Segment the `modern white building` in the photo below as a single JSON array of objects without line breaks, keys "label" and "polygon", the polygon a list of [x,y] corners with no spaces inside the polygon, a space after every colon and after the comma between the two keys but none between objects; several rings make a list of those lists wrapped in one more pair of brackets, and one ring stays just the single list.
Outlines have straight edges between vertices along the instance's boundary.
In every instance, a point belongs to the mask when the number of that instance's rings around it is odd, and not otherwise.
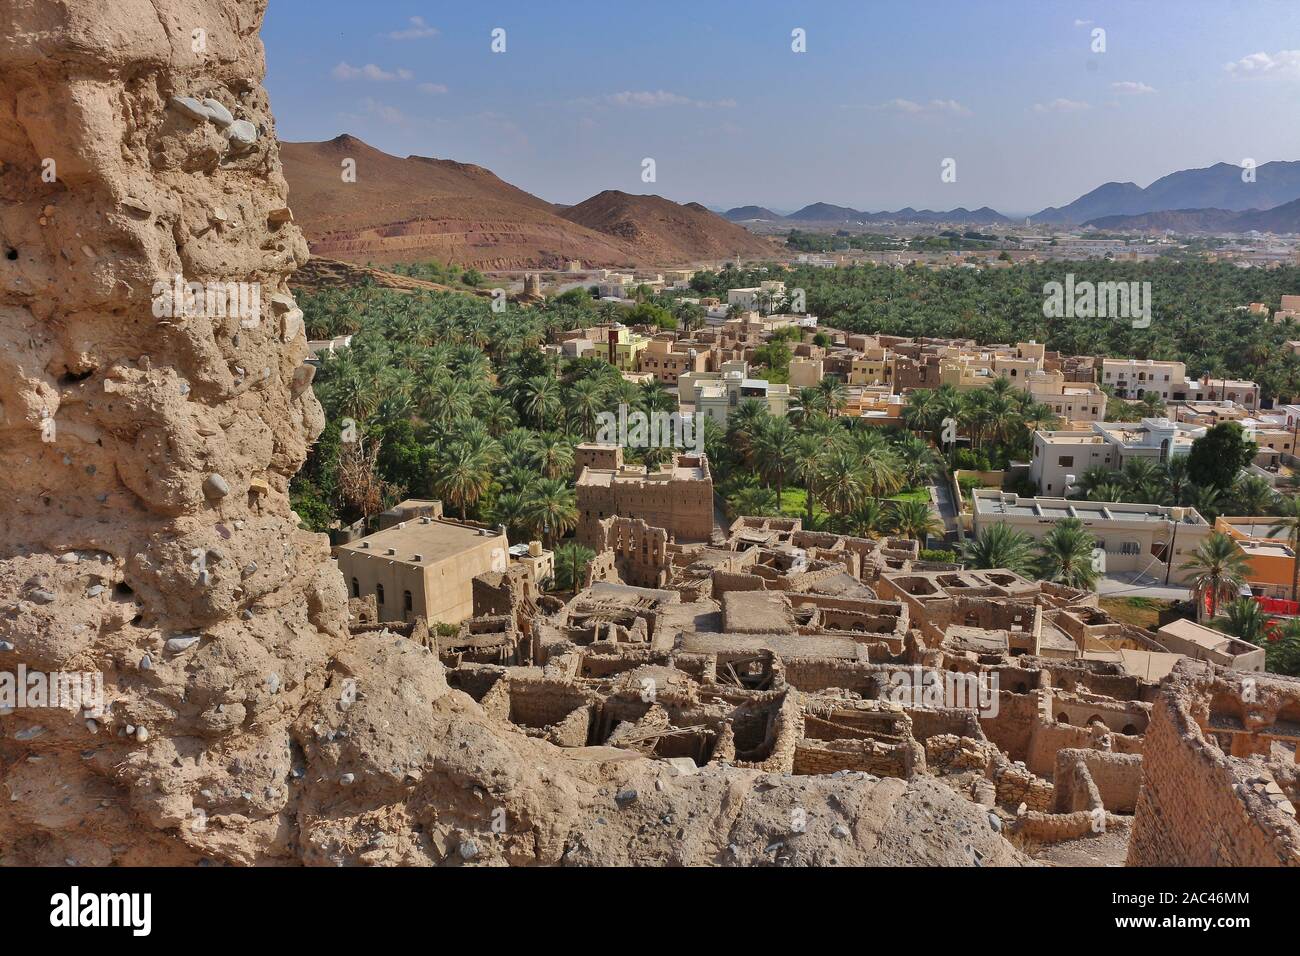
[{"label": "modern white building", "polygon": [[1104,573],[1135,572],[1161,584],[1182,585],[1192,573],[1181,569],[1213,531],[1213,527],[1193,508],[1160,506],[1140,503],[1111,503],[1048,497],[1026,498],[991,489],[977,489],[972,496],[972,530],[976,533],[993,524],[1004,523],[1023,531],[1037,542],[1064,518],[1077,517],[1095,538]]},{"label": "modern white building", "polygon": [[1172,457],[1189,453],[1194,440],[1206,434],[1206,427],[1159,418],[1146,418],[1137,423],[1116,423],[1094,422],[1090,430],[1039,430],[1033,435],[1033,457],[1030,468],[1030,479],[1036,482],[1041,493],[1066,495],[1071,475],[1076,480],[1090,468],[1101,467],[1115,471],[1121,470],[1127,461],[1142,457],[1162,463]]},{"label": "modern white building", "polygon": [[678,383],[680,405],[690,405],[696,415],[710,418],[725,427],[728,417],[746,400],[757,400],[764,404],[771,415],[784,416],[789,409],[791,398],[791,386],[749,377],[748,363],[738,360],[723,363],[721,372],[688,373],[679,376]]}]

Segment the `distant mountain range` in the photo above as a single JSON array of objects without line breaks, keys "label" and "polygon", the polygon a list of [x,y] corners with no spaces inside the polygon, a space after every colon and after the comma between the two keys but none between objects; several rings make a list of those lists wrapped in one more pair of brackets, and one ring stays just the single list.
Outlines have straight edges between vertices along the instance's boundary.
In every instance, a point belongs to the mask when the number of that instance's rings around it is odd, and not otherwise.
[{"label": "distant mountain range", "polygon": [[1156,232],[1168,230],[1180,233],[1239,233],[1251,231],[1278,233],[1300,233],[1300,198],[1269,209],[1252,209],[1240,212],[1222,209],[1186,209],[1159,211],[1127,216],[1106,216],[1091,220],[1086,224],[1104,231],[1129,231]]},{"label": "distant mountain range", "polygon": [[1198,169],[1183,170],[1164,176],[1144,189],[1131,182],[1104,184],[1063,207],[1048,207],[1030,218],[1032,222],[1080,224],[1111,216],[1135,216],[1147,213],[1181,210],[1217,210],[1230,211],[1267,210],[1300,198],[1300,161],[1277,161],[1263,164],[1254,169],[1254,182],[1242,182],[1242,167],[1225,163]]},{"label": "distant mountain range", "polygon": [[[1296,212],[1285,208],[1300,198],[1300,161],[1273,161],[1256,167],[1253,182],[1243,182],[1241,167],[1225,163],[1170,173],[1144,188],[1132,182],[1103,184],[1064,206],[1049,207],[1028,218],[1033,222],[1066,226],[1091,225],[1104,229],[1124,229],[1237,232],[1253,230],[1279,232],[1297,232]],[[862,224],[883,222],[944,223],[972,225],[996,225],[1016,221],[986,206],[972,211],[961,207],[946,211],[918,210],[909,207],[895,211],[869,212],[818,201],[783,217],[762,206],[748,205],[728,210],[721,215],[734,222],[765,221],[798,224]]]},{"label": "distant mountain range", "polygon": [[786,216],[781,216],[764,207],[750,205],[727,210],[722,216],[734,222],[760,221],[787,222],[796,225],[802,223],[828,224],[902,222],[967,224],[995,224],[1012,222],[1009,218],[988,207],[972,210],[961,207],[947,211],[917,210],[910,207],[894,211],[869,212],[820,202],[806,206]]}]

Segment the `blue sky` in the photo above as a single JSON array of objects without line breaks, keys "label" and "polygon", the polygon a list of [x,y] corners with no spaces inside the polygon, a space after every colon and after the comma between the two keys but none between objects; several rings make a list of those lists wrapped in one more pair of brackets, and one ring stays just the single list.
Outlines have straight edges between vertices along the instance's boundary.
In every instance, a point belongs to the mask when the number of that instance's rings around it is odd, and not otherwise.
[{"label": "blue sky", "polygon": [[[770,0],[573,0],[410,2],[403,0],[271,0],[264,28],[270,95],[282,139],[320,141],[346,131],[396,156],[415,154],[475,163],[548,200],[572,204],[608,187],[725,207],[755,202],[787,211],[818,200],[867,210],[988,205],[1014,215],[1064,203],[1107,180],[1149,182],[1171,171],[1221,162],[1300,160],[1300,3],[1290,0],[1136,0],[1091,3],[1066,0],[978,0],[774,2]],[[807,53],[791,52],[791,30],[806,30]],[[657,182],[641,182],[642,159],[655,159]],[[505,53],[490,50],[494,28],[505,29]],[[956,160],[956,182],[941,181],[941,163]],[[1105,52],[1093,52],[1093,30],[1105,29]]]}]

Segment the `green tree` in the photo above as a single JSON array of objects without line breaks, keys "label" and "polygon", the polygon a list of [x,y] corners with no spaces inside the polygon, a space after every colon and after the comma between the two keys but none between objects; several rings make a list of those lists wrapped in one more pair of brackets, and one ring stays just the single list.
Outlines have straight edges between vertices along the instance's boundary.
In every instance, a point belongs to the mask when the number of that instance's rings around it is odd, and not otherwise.
[{"label": "green tree", "polygon": [[1228,421],[1219,423],[1210,428],[1205,435],[1194,440],[1188,458],[1189,477],[1195,484],[1216,488],[1225,493],[1232,488],[1240,471],[1252,462],[1258,450],[1257,444],[1247,439],[1240,423]]},{"label": "green tree", "polygon": [[1094,562],[1093,555],[1096,545],[1095,539],[1078,518],[1070,517],[1057,522],[1038,543],[1039,557],[1037,565],[1039,578],[1083,590],[1091,590],[1095,587],[1099,574]]},{"label": "green tree", "polygon": [[1258,602],[1252,598],[1238,598],[1223,606],[1223,616],[1210,620],[1210,626],[1254,644],[1262,644],[1266,634],[1268,619]]},{"label": "green tree", "polygon": [[555,588],[560,591],[575,591],[581,586],[588,567],[595,556],[595,551],[575,541],[568,541],[555,548]]},{"label": "green tree", "polygon": [[1034,542],[1028,535],[1008,524],[999,522],[985,527],[976,538],[968,538],[961,542],[958,549],[962,562],[972,569],[987,569],[1004,568],[1022,575],[1031,575],[1034,564]]},{"label": "green tree", "polygon": [[919,540],[923,546],[928,536],[941,536],[944,532],[944,525],[926,502],[914,500],[895,502],[894,509],[894,521],[901,536]]},{"label": "green tree", "polygon": [[1235,599],[1245,583],[1249,568],[1247,559],[1230,536],[1220,532],[1213,532],[1202,542],[1197,552],[1179,568],[1190,573],[1190,585],[1197,602],[1197,617],[1200,621],[1207,615],[1212,619],[1216,614],[1220,603]]}]

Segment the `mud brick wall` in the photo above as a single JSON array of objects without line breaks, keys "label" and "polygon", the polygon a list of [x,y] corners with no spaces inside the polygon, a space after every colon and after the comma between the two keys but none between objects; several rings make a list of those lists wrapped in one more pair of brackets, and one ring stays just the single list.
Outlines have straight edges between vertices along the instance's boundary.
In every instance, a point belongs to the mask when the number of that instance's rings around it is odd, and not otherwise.
[{"label": "mud brick wall", "polygon": [[1090,796],[1079,793],[1079,785],[1083,780],[1083,774],[1102,805],[1110,812],[1131,814],[1136,806],[1142,778],[1142,756],[1085,749],[1065,749],[1058,752],[1054,780],[1057,791],[1056,809],[1062,813],[1091,807]]},{"label": "mud brick wall", "polygon": [[1002,762],[993,770],[997,804],[1014,810],[1023,802],[1029,811],[1049,811],[1055,803],[1055,789],[1051,782],[1044,780],[1025,768],[1009,762]]},{"label": "mud brick wall", "polygon": [[1126,864],[1134,866],[1300,866],[1300,828],[1295,819],[1269,803],[1247,781],[1259,772],[1249,764],[1226,756],[1211,743],[1191,715],[1188,701],[1196,692],[1189,681],[1174,679],[1162,685],[1146,735],[1142,786],[1137,805]]},{"label": "mud brick wall", "polygon": [[874,696],[874,678],[875,670],[869,663],[822,658],[785,658],[784,662],[786,683],[798,690],[809,694],[831,688],[842,688],[867,696]]},{"label": "mud brick wall", "polygon": [[841,740],[827,741],[804,739],[797,741],[794,752],[793,774],[827,774],[842,770],[861,771],[884,777],[908,778],[911,772],[912,760],[909,746],[904,744],[890,744],[869,740]]},{"label": "mud brick wall", "polygon": [[1034,727],[1040,719],[1040,707],[1038,694],[1018,695],[1001,690],[998,699],[998,713],[993,716],[981,716],[980,723],[986,736],[1014,760],[1027,760]]},{"label": "mud brick wall", "polygon": [[1094,735],[1086,728],[1046,721],[1039,717],[1035,722],[1031,735],[1029,750],[1024,759],[1028,767],[1039,775],[1049,777],[1055,773],[1057,752],[1063,749],[1091,749],[1095,743]]}]

